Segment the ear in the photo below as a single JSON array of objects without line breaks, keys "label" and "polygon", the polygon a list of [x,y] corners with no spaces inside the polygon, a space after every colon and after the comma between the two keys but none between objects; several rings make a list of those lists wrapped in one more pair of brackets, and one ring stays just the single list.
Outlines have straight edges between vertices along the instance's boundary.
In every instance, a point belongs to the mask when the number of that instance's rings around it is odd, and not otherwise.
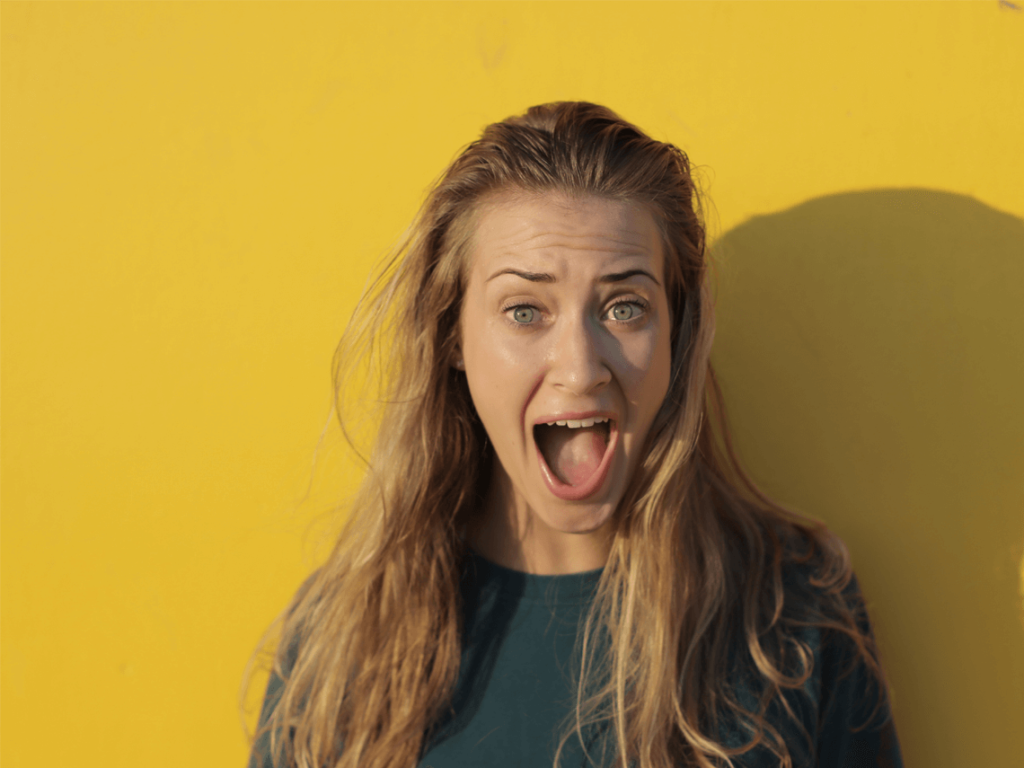
[{"label": "ear", "polygon": [[461,349],[461,344],[457,343],[452,353],[450,366],[460,371],[465,371],[465,365]]}]

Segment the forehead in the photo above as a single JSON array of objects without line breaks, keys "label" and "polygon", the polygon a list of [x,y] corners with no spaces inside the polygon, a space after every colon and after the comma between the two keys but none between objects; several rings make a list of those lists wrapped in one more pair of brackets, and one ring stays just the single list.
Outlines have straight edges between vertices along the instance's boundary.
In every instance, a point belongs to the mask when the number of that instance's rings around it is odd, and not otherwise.
[{"label": "forehead", "polygon": [[662,277],[663,259],[661,233],[650,210],[645,206],[625,201],[594,197],[570,198],[562,194],[553,192],[541,194],[503,194],[486,201],[478,212],[470,247],[472,272],[485,271],[514,263],[524,266],[547,270],[588,265],[598,270],[604,265],[629,263],[641,264]]}]

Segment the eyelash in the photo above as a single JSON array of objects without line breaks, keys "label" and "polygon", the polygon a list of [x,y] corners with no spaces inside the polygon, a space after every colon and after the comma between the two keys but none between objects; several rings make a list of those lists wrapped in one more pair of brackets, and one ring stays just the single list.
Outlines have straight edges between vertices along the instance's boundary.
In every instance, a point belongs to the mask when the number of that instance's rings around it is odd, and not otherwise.
[{"label": "eyelash", "polygon": [[[634,324],[642,320],[647,314],[650,308],[650,303],[643,299],[638,297],[634,297],[617,301],[607,307],[604,316],[608,316],[611,311],[616,307],[620,305],[635,305],[640,308],[641,314],[636,317],[621,321],[615,320],[611,318],[613,322],[621,326],[626,326]],[[514,303],[504,306],[501,311],[504,314],[520,308],[528,308],[538,312],[541,311],[535,306],[530,304],[520,303]],[[519,328],[528,328],[534,325],[534,323],[518,323],[509,317],[508,321],[510,325]]]}]

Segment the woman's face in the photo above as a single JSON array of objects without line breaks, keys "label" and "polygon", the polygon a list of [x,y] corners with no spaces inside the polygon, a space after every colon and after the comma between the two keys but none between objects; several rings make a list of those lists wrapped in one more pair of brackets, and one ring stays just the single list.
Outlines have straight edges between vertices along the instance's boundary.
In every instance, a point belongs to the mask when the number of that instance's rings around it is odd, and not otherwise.
[{"label": "woman's face", "polygon": [[596,531],[609,522],[638,463],[642,445],[668,389],[670,373],[670,312],[665,286],[663,245],[652,214],[642,206],[594,197],[572,200],[555,192],[532,196],[499,196],[481,209],[473,241],[461,317],[461,355],[474,405],[497,454],[489,502],[547,537]]}]

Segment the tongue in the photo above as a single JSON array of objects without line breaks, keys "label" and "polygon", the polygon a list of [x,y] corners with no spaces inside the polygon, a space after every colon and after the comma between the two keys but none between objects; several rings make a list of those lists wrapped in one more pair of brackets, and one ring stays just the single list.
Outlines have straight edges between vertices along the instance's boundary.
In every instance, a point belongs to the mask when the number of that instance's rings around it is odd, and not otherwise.
[{"label": "tongue", "polygon": [[554,426],[541,429],[540,446],[548,465],[562,482],[572,486],[580,485],[590,478],[600,465],[606,446],[603,427],[593,427],[573,428]]}]

